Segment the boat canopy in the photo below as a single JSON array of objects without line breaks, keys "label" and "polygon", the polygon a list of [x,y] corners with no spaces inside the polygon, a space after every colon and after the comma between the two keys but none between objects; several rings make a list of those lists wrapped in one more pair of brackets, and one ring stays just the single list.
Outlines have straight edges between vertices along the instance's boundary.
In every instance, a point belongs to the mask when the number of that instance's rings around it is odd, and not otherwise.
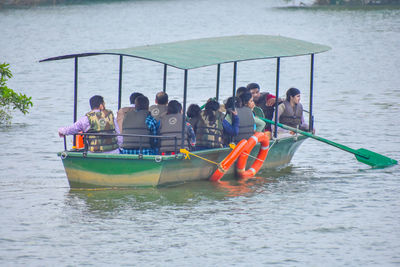
[{"label": "boat canopy", "polygon": [[[276,77],[276,86],[275,95],[279,97],[280,63],[280,59],[284,57],[290,57],[310,55],[311,59],[310,82],[309,131],[313,130],[312,102],[313,98],[314,55],[320,53],[330,50],[329,46],[304,41],[281,36],[257,35],[240,35],[211,38],[206,38],[151,45],[140,46],[122,49],[114,49],[102,51],[74,54],[48,58],[40,61],[41,62],[74,58],[75,62],[74,81],[74,123],[77,119],[78,79],[78,58],[99,55],[115,55],[119,56],[118,110],[121,108],[123,61],[124,56],[148,60],[164,64],[163,92],[166,92],[167,70],[167,66],[173,67],[184,70],[183,100],[182,141],[182,148],[184,144],[184,130],[187,96],[188,70],[213,65],[217,65],[216,95],[216,101],[219,97],[220,71],[220,65],[226,63],[233,63],[233,79],[232,94],[235,98],[237,63],[243,61],[272,58],[276,58],[277,62]],[[275,124],[274,137],[277,138],[277,113],[275,112]],[[275,111],[278,108],[278,100],[275,103]]]},{"label": "boat canopy", "polygon": [[73,54],[49,58],[39,61],[41,62],[99,55],[113,55],[126,56],[144,59],[157,62],[180,69],[186,70],[226,63],[269,58],[292,57],[296,56],[309,55],[324,52],[330,50],[329,46],[322,45],[286,37],[280,36],[256,35],[240,35],[238,36],[232,36],[198,39],[160,44],[140,46],[122,49],[114,49],[96,52]]}]

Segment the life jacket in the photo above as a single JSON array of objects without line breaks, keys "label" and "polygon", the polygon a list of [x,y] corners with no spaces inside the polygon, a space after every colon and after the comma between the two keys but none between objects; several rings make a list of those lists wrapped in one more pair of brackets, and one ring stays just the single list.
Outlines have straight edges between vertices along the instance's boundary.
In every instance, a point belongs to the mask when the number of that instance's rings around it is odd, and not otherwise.
[{"label": "life jacket", "polygon": [[[182,139],[182,114],[169,114],[161,117],[160,124],[160,135],[169,136],[176,136],[176,148],[178,152],[181,145]],[[175,152],[175,138],[161,138],[160,152]],[[184,147],[187,148],[189,147],[187,140],[187,134],[185,129],[184,138],[185,138]]]},{"label": "life jacket", "polygon": [[125,115],[128,112],[134,110],[134,107],[124,107],[119,110],[118,109],[117,116],[117,123],[121,132],[122,132],[122,126]]},{"label": "life jacket", "polygon": [[252,111],[249,107],[242,107],[236,109],[239,119],[239,131],[238,135],[234,137],[234,141],[238,142],[243,139],[247,139],[251,137],[254,133],[254,127],[255,123]]},{"label": "life jacket", "polygon": [[[106,110],[99,111],[91,111],[85,114],[88,118],[90,126],[89,130],[86,132],[97,133],[106,133],[115,134],[114,116],[111,110]],[[113,150],[118,148],[117,137],[115,136],[91,136],[87,136],[88,147],[88,151],[95,152],[104,152]]]},{"label": "life jacket", "polygon": [[285,109],[283,113],[281,115],[280,113],[279,122],[281,123],[295,128],[301,124],[301,120],[303,112],[303,108],[301,103],[295,105],[293,109],[289,101],[285,100],[281,105],[285,105]]},{"label": "life jacket", "polygon": [[224,114],[219,111],[215,112],[216,119],[215,122],[211,123],[206,115],[205,111],[202,111],[200,115],[199,119],[196,124],[196,146],[202,147],[213,148],[223,148],[223,126],[222,122],[224,118]]},{"label": "life jacket", "polygon": [[155,118],[158,122],[162,116],[166,115],[167,111],[167,105],[161,105],[157,104],[149,107],[149,110],[153,118]]},{"label": "life jacket", "polygon": [[258,117],[265,118],[263,110],[259,107],[258,106],[254,106],[253,110],[253,114]]},{"label": "life jacket", "polygon": [[[124,119],[122,129],[123,127],[122,134],[149,135],[149,131],[147,126],[145,122],[147,117],[150,113],[146,110],[141,110],[137,111],[133,110],[126,113]],[[145,148],[151,148],[150,141],[149,137],[128,136],[124,136],[122,148],[127,149],[136,149],[140,147]]]}]

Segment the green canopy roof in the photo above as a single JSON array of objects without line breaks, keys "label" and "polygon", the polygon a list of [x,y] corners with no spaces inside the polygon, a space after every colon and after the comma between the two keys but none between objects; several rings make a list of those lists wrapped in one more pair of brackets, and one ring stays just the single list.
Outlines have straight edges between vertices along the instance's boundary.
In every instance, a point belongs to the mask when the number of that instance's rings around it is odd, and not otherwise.
[{"label": "green canopy roof", "polygon": [[289,57],[313,54],[328,51],[330,47],[323,45],[308,42],[280,36],[254,35],[241,35],[239,36],[229,36],[223,37],[198,39],[168,43],[142,46],[122,49],[115,49],[89,53],[75,54],[49,58],[40,61],[45,61],[58,60],[77,57],[82,57],[106,54],[127,56],[145,59],[161,63],[181,69],[191,69],[230,62],[269,58],[285,57]]}]

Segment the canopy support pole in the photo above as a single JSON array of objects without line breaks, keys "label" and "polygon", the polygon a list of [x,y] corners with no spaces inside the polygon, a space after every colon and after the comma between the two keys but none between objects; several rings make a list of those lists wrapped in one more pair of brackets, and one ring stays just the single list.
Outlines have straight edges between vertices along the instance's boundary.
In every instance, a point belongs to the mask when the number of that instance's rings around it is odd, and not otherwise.
[{"label": "canopy support pole", "polygon": [[309,131],[312,132],[313,130],[313,126],[314,122],[313,117],[313,92],[314,74],[314,54],[311,54],[311,61],[310,80],[310,91],[309,110]]},{"label": "canopy support pole", "polygon": [[187,85],[188,75],[188,71],[186,68],[184,71],[184,87],[183,104],[183,112],[182,116],[183,116],[182,124],[181,141],[181,147],[183,150],[184,146],[185,136],[186,116],[186,111],[187,93]]},{"label": "canopy support pole", "polygon": [[168,65],[164,64],[164,68],[163,83],[163,91],[165,94],[166,90],[166,86],[167,72],[167,66]]},{"label": "canopy support pole", "polygon": [[277,133],[278,111],[278,104],[279,92],[279,88],[280,70],[280,57],[278,57],[277,60],[276,78],[276,89],[275,96],[276,94],[275,109],[275,122],[274,133],[274,137],[277,138]]},{"label": "canopy support pole", "polygon": [[74,78],[74,119],[73,117],[74,123],[77,121],[77,103],[78,85],[78,57],[75,57],[75,61]]},{"label": "canopy support pole", "polygon": [[220,64],[218,64],[217,67],[217,74],[216,89],[216,101],[220,100],[219,99],[219,95],[220,81]]},{"label": "canopy support pole", "polygon": [[118,102],[118,111],[121,107],[121,103],[122,89],[122,80],[123,64],[123,57],[124,56],[120,55],[119,68],[119,85]]},{"label": "canopy support pole", "polygon": [[[74,124],[77,120],[77,103],[78,85],[78,57],[75,57],[75,61],[74,76],[74,119],[73,117]],[[76,135],[74,135],[73,138],[73,144],[75,147],[76,141]],[[65,136],[64,138],[64,143],[65,141]],[[66,144],[65,147],[66,149]]]},{"label": "canopy support pole", "polygon": [[236,87],[237,71],[237,63],[235,60],[234,64],[233,73],[233,90],[232,94],[234,99],[235,99],[236,93]]}]

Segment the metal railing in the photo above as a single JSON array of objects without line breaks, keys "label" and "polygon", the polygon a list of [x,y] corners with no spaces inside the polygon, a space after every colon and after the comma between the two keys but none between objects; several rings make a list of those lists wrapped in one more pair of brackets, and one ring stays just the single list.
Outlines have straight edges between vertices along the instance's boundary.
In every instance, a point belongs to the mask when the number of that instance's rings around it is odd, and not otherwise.
[{"label": "metal railing", "polygon": [[[93,136],[112,137],[116,137],[120,136],[125,137],[138,137],[139,139],[139,155],[142,155],[143,150],[142,141],[145,138],[157,138],[160,142],[162,138],[163,139],[174,139],[174,153],[177,154],[179,150],[178,147],[178,139],[176,136],[160,135],[150,135],[128,134],[106,133],[94,133],[86,132],[88,133],[83,133],[73,134],[74,138],[73,140],[75,146],[75,137],[79,135],[83,136],[83,141],[84,147],[82,152],[86,154],[88,151],[88,147],[87,136]],[[68,151],[66,137],[64,134],[64,151]],[[158,145],[158,147],[161,143],[161,141]],[[83,149],[78,149],[81,150]]]}]

